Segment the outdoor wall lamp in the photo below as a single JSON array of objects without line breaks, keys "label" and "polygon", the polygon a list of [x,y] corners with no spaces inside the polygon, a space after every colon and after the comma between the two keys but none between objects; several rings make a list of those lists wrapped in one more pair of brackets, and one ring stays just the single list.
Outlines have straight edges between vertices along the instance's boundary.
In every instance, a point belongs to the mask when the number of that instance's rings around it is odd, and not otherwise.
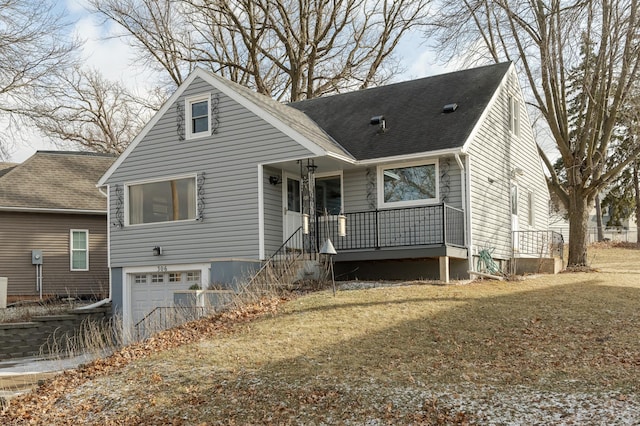
[{"label": "outdoor wall lamp", "polygon": [[153,256],[159,256],[163,254],[163,252],[162,247],[158,246],[156,246],[152,248]]},{"label": "outdoor wall lamp", "polygon": [[269,176],[269,183],[272,185],[278,185],[278,184],[282,183],[281,177],[277,176]]}]

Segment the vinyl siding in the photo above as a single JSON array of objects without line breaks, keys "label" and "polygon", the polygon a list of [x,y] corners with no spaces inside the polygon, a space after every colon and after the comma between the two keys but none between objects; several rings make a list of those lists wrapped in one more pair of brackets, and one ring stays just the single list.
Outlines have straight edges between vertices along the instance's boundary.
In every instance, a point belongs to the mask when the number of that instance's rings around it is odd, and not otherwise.
[{"label": "vinyl siding", "polygon": [[[106,297],[109,289],[107,261],[107,222],[106,215],[86,215],[12,212],[0,212],[0,276],[8,277],[8,296],[35,296],[39,294],[36,288],[36,268],[31,262],[31,250],[42,250],[43,254],[42,276],[43,280],[43,294],[62,296],[91,296],[97,298]],[[70,229],[89,230],[89,271],[70,271]]]},{"label": "vinyl siding", "polygon": [[[510,205],[511,171],[515,168],[523,169],[523,175],[517,177],[518,192],[519,230],[546,230],[548,223],[548,204],[549,194],[523,98],[515,74],[511,72],[499,90],[496,98],[468,150],[471,164],[471,188],[470,193],[472,209],[471,223],[472,229],[472,254],[484,248],[494,248],[493,257],[505,260],[511,256],[512,248],[512,222]],[[517,137],[509,131],[508,100],[510,95],[518,98],[520,107],[520,133]],[[528,226],[528,192],[535,192],[535,222],[533,226]]]},{"label": "vinyl siding", "polygon": [[[217,257],[257,258],[259,254],[258,223],[258,164],[305,157],[312,154],[300,145],[198,77],[175,102],[184,104],[184,98],[209,92],[219,97],[217,133],[208,137],[180,141],[177,132],[177,112],[175,104],[170,107],[111,176],[107,182],[111,187],[111,213],[114,217],[119,202],[112,187],[139,181],[168,178],[187,174],[204,173],[203,194],[204,208],[202,221],[169,222],[111,229],[112,267],[205,262]],[[271,205],[268,215],[269,231],[265,233],[265,241],[273,245],[275,232],[271,223],[276,215]],[[266,197],[271,203],[274,199],[268,184],[268,173],[264,172]],[[163,257],[152,257],[152,247],[158,245],[164,249]]]}]

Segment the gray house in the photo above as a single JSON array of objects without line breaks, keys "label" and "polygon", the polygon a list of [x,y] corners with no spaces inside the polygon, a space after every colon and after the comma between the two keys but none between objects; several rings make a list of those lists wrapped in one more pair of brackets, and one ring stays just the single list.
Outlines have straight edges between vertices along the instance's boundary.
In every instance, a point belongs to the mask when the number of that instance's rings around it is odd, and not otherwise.
[{"label": "gray house", "polygon": [[285,105],[200,69],[193,72],[101,179],[109,194],[110,261],[113,305],[122,312],[125,327],[134,325],[157,306],[171,305],[174,293],[196,284],[227,283],[247,277],[276,252],[314,252],[328,237],[335,245],[336,274],[356,278],[433,278],[448,281],[450,277],[467,277],[477,267],[478,252],[489,251],[498,264],[546,250],[547,241],[530,248],[533,233],[547,229],[549,195],[514,66],[504,63]]}]

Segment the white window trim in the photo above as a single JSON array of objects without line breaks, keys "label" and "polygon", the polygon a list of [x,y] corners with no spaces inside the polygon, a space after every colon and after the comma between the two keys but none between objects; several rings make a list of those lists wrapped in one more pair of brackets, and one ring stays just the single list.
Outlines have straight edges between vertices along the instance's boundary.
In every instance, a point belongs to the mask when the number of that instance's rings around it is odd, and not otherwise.
[{"label": "white window trim", "polygon": [[340,208],[342,213],[344,213],[344,186],[343,171],[339,170],[341,171],[319,173],[315,174],[315,178],[339,177],[340,181],[341,201],[341,206]]},{"label": "white window trim", "polygon": [[535,192],[533,191],[529,191],[528,194],[528,224],[531,228],[535,226]]},{"label": "white window trim", "polygon": [[520,133],[520,121],[521,117],[520,110],[520,103],[518,99],[513,95],[509,95],[508,105],[509,111],[509,129],[512,135],[519,137]]},{"label": "white window trim", "polygon": [[[377,205],[379,209],[396,208],[439,204],[439,159],[426,159],[418,161],[395,163],[391,163],[377,166]],[[435,165],[435,197],[431,199],[390,202],[384,202],[384,178],[383,173],[386,169],[402,167],[424,166],[427,165]]]},{"label": "white window trim", "polygon": [[[200,95],[189,97],[185,99],[185,139],[188,140],[195,139],[203,137],[211,136],[212,132],[211,127],[211,95],[212,94],[208,93],[204,95]],[[191,105],[203,101],[207,102],[208,131],[193,133],[191,124],[192,118],[192,110]]]},{"label": "white window trim", "polygon": [[[89,239],[90,233],[89,235],[89,230],[85,229],[70,229],[69,239],[70,267],[70,271],[75,272],[89,271]],[[81,250],[75,249],[74,251],[73,237],[74,232],[80,232],[85,233],[86,237],[86,250]],[[86,268],[79,269],[73,267],[73,254],[75,250],[75,252],[79,252],[83,251],[87,253],[85,255],[86,261]]]},{"label": "white window trim", "polygon": [[[198,195],[198,181],[197,174],[186,174],[184,175],[178,175],[160,178],[128,182],[123,185],[124,189],[124,227],[133,227],[170,224],[196,222],[199,216]],[[129,223],[129,190],[130,186],[140,185],[158,182],[162,182],[174,180],[185,179],[188,178],[193,178],[195,182],[194,189],[194,199],[196,204],[195,217],[194,219],[187,219],[174,221],[154,222],[150,223],[132,224]]]}]

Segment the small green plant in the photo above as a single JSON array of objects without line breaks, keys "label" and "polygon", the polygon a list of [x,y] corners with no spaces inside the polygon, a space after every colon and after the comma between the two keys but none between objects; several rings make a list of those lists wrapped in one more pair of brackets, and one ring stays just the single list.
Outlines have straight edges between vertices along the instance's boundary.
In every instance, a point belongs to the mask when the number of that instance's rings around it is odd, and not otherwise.
[{"label": "small green plant", "polygon": [[189,288],[189,290],[201,290],[201,288],[200,284],[199,284],[195,283],[197,284],[192,284]]}]

